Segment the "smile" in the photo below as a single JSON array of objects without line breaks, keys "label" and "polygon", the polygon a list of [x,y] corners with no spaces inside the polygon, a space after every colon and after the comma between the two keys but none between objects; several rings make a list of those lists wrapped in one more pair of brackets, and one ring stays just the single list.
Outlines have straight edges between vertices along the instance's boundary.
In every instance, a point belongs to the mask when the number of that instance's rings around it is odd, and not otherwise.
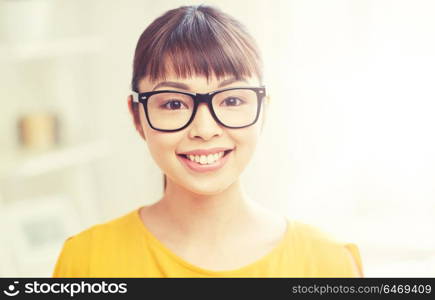
[{"label": "smile", "polygon": [[212,153],[206,155],[204,154],[198,155],[200,154],[177,154],[177,156],[181,161],[187,168],[196,172],[203,172],[214,171],[224,166],[229,157],[229,154],[234,150],[229,148],[229,150]]}]

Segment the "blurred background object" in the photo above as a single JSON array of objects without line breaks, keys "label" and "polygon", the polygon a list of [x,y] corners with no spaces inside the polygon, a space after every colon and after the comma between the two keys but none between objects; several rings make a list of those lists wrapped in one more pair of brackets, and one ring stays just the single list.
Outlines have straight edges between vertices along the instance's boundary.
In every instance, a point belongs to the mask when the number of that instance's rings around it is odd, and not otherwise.
[{"label": "blurred background object", "polygon": [[97,107],[103,107],[104,100],[98,80],[105,79],[100,66],[105,63],[100,58],[104,50],[104,37],[96,19],[97,11],[103,3],[99,1],[39,0],[0,0],[0,97],[1,101],[0,136],[0,213],[1,225],[0,276],[49,276],[64,240],[69,236],[102,219],[104,215],[99,212],[99,192],[103,185],[99,180],[99,166],[104,165],[111,148],[102,133],[103,121]]},{"label": "blurred background object", "polygon": [[316,225],[346,241],[356,242],[361,252],[366,276],[378,277],[435,276],[435,141],[433,137],[435,100],[435,39],[435,2],[430,0],[329,0],[259,0],[249,2],[228,0],[213,1],[87,0],[0,0],[0,276],[50,276],[62,244],[67,237],[97,223],[107,221],[160,198],[162,189],[162,175],[149,154],[147,146],[134,129],[127,108],[134,50],[139,36],[148,24],[166,10],[188,4],[213,4],[243,22],[259,43],[265,62],[266,84],[272,100],[259,148],[243,176],[249,194],[257,201],[292,218]]},{"label": "blurred background object", "polygon": [[59,138],[59,126],[57,117],[54,114],[46,112],[40,112],[22,116],[18,121],[18,131],[20,143],[24,148],[32,150],[41,150],[48,149],[53,147],[59,143],[58,136]]}]

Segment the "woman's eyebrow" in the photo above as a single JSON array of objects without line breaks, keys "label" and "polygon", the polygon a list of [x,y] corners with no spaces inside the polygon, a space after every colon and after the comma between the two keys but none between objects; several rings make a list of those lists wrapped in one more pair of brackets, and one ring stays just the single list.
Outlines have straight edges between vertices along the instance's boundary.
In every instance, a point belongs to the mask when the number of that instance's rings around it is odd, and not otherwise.
[{"label": "woman's eyebrow", "polygon": [[159,83],[151,90],[156,90],[156,89],[164,86],[169,87],[186,90],[189,90],[189,86],[183,83],[176,82],[170,81],[164,81]]},{"label": "woman's eyebrow", "polygon": [[[170,81],[164,81],[159,83],[152,89],[153,91],[159,88],[164,87],[169,87],[173,88],[186,90],[190,90],[190,89],[189,85],[183,83]],[[233,77],[228,79],[227,79],[218,84],[218,88],[220,88],[226,86],[235,82],[247,82],[244,78],[240,79]]]},{"label": "woman's eyebrow", "polygon": [[233,83],[236,82],[247,82],[246,79],[240,78],[242,79],[240,79],[233,77],[228,79],[227,79],[221,82],[218,86],[218,88],[220,88]]}]

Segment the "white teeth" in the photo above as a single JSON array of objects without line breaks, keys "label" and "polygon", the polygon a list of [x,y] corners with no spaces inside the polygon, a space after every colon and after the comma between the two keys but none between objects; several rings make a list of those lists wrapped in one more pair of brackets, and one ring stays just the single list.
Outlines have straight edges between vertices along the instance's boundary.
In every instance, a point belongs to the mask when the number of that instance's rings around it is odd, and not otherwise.
[{"label": "white teeth", "polygon": [[216,153],[207,155],[187,155],[187,156],[190,160],[203,165],[206,164],[212,164],[214,163],[221,158],[224,154],[224,152],[218,152],[220,153]]}]

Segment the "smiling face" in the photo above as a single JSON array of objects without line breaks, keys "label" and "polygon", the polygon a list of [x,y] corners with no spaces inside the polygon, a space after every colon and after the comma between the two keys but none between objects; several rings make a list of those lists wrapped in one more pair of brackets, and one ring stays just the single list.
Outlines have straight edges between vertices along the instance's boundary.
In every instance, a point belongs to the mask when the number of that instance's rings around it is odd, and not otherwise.
[{"label": "smiling face", "polygon": [[[182,130],[174,132],[163,132],[152,129],[147,122],[143,105],[139,105],[140,125],[142,129],[151,154],[154,160],[168,178],[168,184],[175,184],[193,193],[203,195],[214,195],[223,191],[236,181],[249,162],[254,153],[261,131],[264,107],[262,107],[258,121],[254,124],[245,128],[233,129],[227,128],[217,123],[213,118],[206,104],[201,103],[191,124]],[[152,82],[145,79],[139,80],[138,91],[143,92],[155,90],[172,90],[196,93],[206,93],[224,88],[239,87],[259,87],[259,81],[255,78],[248,78],[242,81],[237,81],[229,77],[217,80],[214,76],[208,80],[204,77],[199,76],[181,79],[170,73],[163,80],[167,83],[157,82]],[[212,148],[211,155],[201,157],[201,151],[206,150],[205,154],[210,154]],[[179,154],[193,151],[189,157]],[[225,155],[218,154],[224,150],[233,150],[225,151]]]}]

